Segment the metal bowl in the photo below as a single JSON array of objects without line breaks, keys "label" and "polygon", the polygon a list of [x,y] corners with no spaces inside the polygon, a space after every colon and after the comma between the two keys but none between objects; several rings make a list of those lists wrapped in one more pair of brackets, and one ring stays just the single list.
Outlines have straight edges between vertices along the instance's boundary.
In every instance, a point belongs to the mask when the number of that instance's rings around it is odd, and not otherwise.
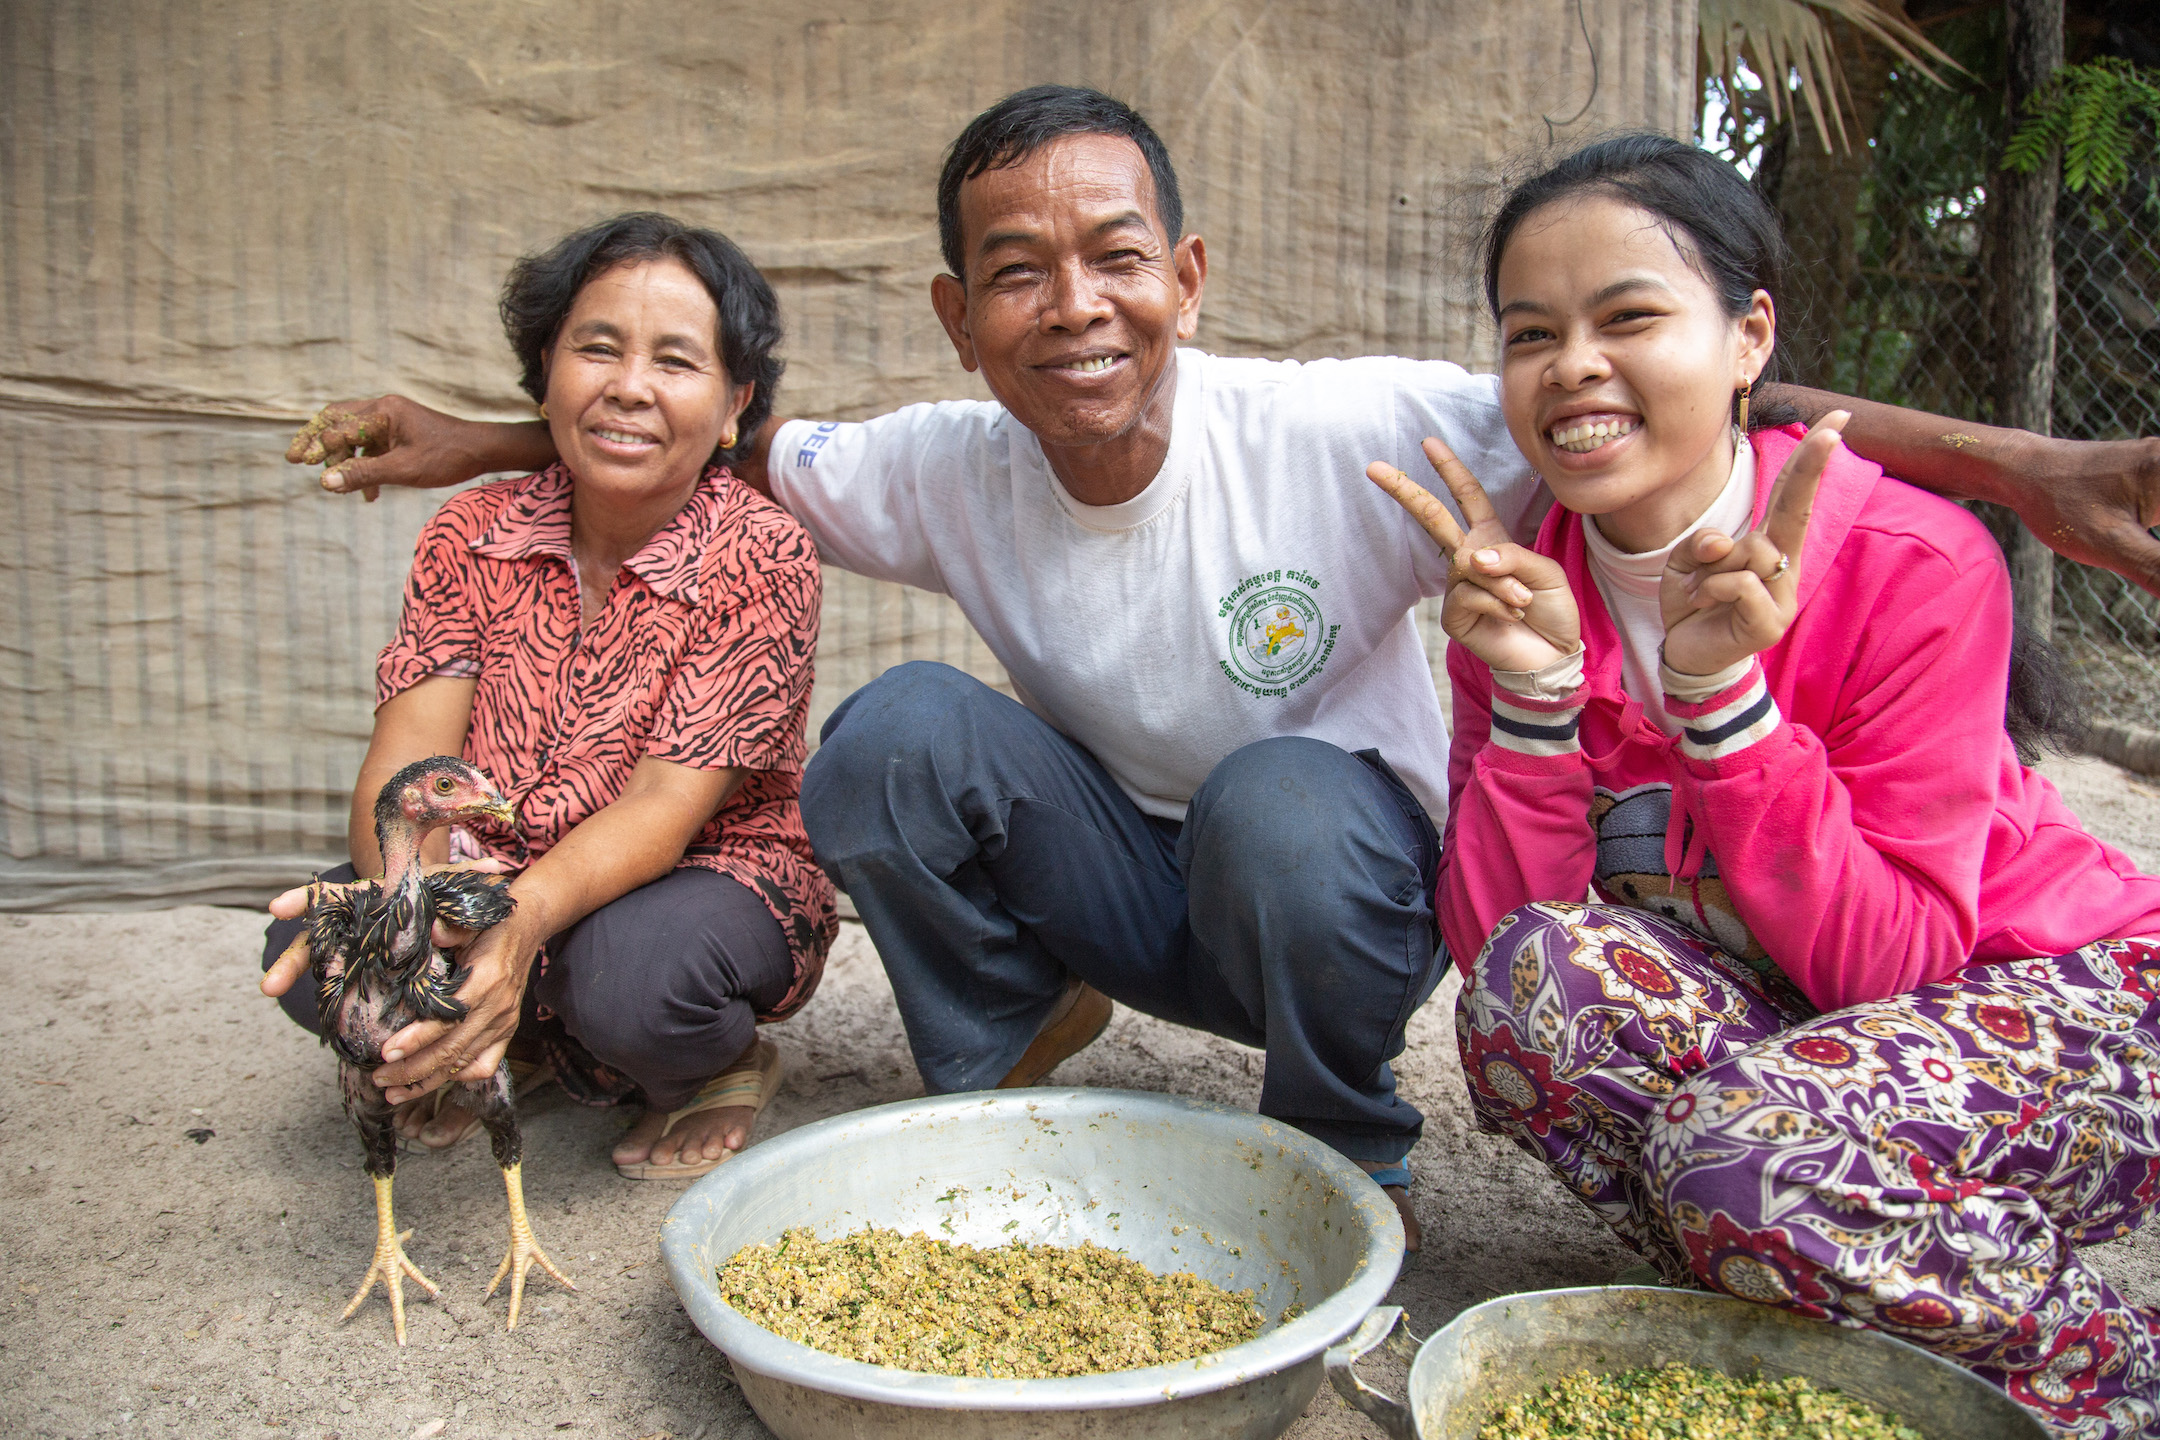
[{"label": "metal bowl", "polygon": [[1355,1360],[1383,1342],[1402,1317],[1397,1307],[1378,1308],[1353,1337],[1328,1352],[1326,1366],[1335,1389],[1395,1440],[1469,1440],[1497,1407],[1570,1373],[1588,1370],[1607,1373],[1680,1361],[1742,1377],[1802,1377],[1892,1412],[1931,1440],[2048,1440],[2050,1433],[2037,1418],[1995,1387],[1953,1363],[1884,1333],[1838,1326],[1729,1296],[1654,1287],[1613,1286],[1527,1292],[1486,1301],[1463,1312],[1422,1344],[1409,1374],[1407,1406],[1375,1391],[1355,1375]]},{"label": "metal bowl", "polygon": [[[1356,1165],[1300,1131],[1252,1114],[1168,1095],[1106,1090],[1034,1089],[906,1101],[831,1118],[756,1144],[694,1184],[668,1214],[661,1241],[671,1280],[693,1321],[728,1356],[749,1403],[782,1440],[889,1437],[1219,1436],[1266,1440],[1281,1433],[1310,1401],[1322,1378],[1321,1352],[1356,1329],[1393,1283],[1403,1256],[1403,1230],[1393,1203]],[[1251,1289],[1269,1321],[1252,1341],[1188,1362],[1073,1379],[1003,1380],[937,1376],[846,1360],[780,1337],[750,1321],[719,1298],[714,1271],[738,1250],[803,1225],[828,1240],[871,1224],[989,1247],[1017,1240],[1073,1245],[1085,1240],[1123,1251],[1158,1273],[1187,1270],[1231,1290]],[[1282,1313],[1295,1304],[1305,1312],[1284,1324]]]}]

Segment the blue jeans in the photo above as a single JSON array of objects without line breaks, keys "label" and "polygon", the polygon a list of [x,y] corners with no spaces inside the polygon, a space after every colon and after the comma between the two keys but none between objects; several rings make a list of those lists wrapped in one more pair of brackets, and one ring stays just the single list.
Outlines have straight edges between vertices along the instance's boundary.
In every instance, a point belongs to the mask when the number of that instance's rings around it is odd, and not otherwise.
[{"label": "blue jeans", "polygon": [[1399,1161],[1417,1142],[1423,1116],[1397,1095],[1389,1061],[1402,1051],[1408,1020],[1445,973],[1431,901],[1440,845],[1425,811],[1374,750],[1354,755],[1321,741],[1290,736],[1251,744],[1224,758],[1198,790],[1183,824],[1144,815],[1089,753],[1013,700],[948,666],[919,662],[898,666],[847,699],[828,721],[804,777],[801,808],[824,869],[851,897],[887,967],[917,1066],[933,1094],[991,1088],[1018,1062],[1071,973],[1139,1012],[1266,1049],[1260,1109],[1360,1160]]}]

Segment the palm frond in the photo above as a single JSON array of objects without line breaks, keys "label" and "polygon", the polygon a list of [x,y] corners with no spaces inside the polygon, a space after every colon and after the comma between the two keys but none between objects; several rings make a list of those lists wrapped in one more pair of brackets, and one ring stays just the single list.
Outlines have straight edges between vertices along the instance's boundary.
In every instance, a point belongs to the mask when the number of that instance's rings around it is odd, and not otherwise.
[{"label": "palm frond", "polygon": [[1705,72],[1720,75],[1731,94],[1742,60],[1761,78],[1773,120],[1783,120],[1788,78],[1792,77],[1826,152],[1848,144],[1839,96],[1850,100],[1826,18],[1842,18],[1931,80],[1942,82],[1930,63],[1962,68],[1901,14],[1871,0],[1699,0],[1699,39]]}]

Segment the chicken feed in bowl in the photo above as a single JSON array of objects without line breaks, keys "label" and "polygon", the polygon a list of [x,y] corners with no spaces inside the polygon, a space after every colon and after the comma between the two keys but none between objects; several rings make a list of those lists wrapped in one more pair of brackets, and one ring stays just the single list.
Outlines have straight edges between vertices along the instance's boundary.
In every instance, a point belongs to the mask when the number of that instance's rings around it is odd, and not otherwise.
[{"label": "chicken feed in bowl", "polygon": [[729,1305],[776,1334],[843,1358],[931,1374],[1041,1380],[1092,1375],[1188,1360],[1248,1341],[1265,1321],[1248,1288],[1233,1294],[1185,1270],[1161,1276],[1121,1253],[1087,1241],[1077,1246],[1017,1242],[982,1248],[872,1226],[823,1242],[807,1229],[790,1229],[778,1243],[744,1247],[717,1271],[720,1293]]},{"label": "chicken feed in bowl", "polygon": [[[672,1283],[693,1323],[724,1352],[744,1395],[779,1440],[1011,1440],[1097,1440],[1109,1433],[1166,1440],[1197,1433],[1269,1440],[1302,1413],[1322,1379],[1320,1352],[1355,1328],[1393,1281],[1402,1255],[1402,1225],[1391,1199],[1350,1160],[1282,1122],[1180,1097],[1136,1092],[1040,1088],[911,1100],[836,1117],[763,1139],[695,1183],[670,1212],[661,1240]],[[1187,1272],[1233,1297],[1248,1290],[1263,1319],[1250,1338],[1178,1360],[1045,1378],[937,1373],[851,1359],[784,1336],[753,1319],[724,1296],[719,1273],[738,1253],[802,1231],[830,1244],[872,1228],[989,1251],[1012,1245],[1112,1251],[1161,1278]]]}]

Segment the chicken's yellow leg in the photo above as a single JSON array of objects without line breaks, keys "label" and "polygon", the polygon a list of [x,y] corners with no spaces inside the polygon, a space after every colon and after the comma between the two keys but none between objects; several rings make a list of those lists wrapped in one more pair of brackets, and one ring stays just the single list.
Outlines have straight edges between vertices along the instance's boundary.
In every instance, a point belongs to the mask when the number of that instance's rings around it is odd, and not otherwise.
[{"label": "chicken's yellow leg", "polygon": [[566,1288],[574,1292],[578,1287],[545,1256],[533,1234],[522,1197],[521,1165],[515,1163],[502,1170],[510,1213],[510,1241],[505,1257],[483,1297],[483,1303],[492,1296],[506,1275],[512,1277],[507,1328],[514,1329],[518,1318],[527,1270],[536,1263]]},{"label": "chicken's yellow leg", "polygon": [[406,1342],[406,1327],[400,1277],[408,1275],[435,1298],[439,1290],[411,1263],[402,1250],[402,1242],[413,1232],[396,1230],[392,1206],[392,1176],[374,1176],[378,1230],[375,1252],[371,1265],[359,1288],[341,1316],[340,1323],[354,1314],[369,1295],[376,1280],[381,1278],[389,1295],[397,1343],[402,1347]]}]

